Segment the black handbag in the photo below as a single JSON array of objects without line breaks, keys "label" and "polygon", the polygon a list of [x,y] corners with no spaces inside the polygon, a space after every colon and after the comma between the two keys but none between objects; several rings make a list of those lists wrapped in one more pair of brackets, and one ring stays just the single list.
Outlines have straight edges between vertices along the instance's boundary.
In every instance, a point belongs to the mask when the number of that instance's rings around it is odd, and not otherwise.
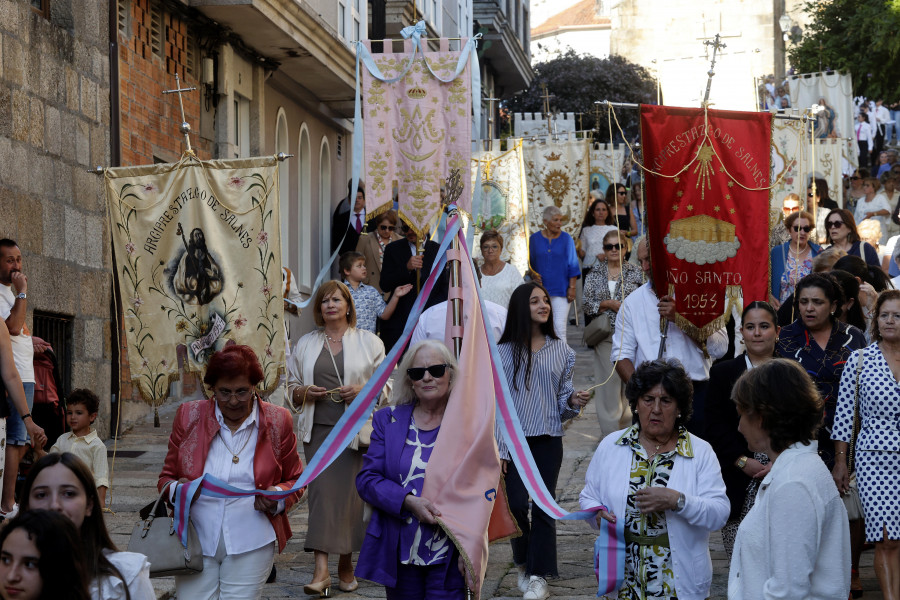
[{"label": "black handbag", "polygon": [[169,488],[164,486],[157,499],[143,508],[139,513],[141,520],[134,526],[127,550],[145,555],[150,563],[150,577],[166,577],[178,575],[191,575],[203,571],[203,556],[199,537],[192,522],[188,522],[188,540],[187,547],[183,546],[175,530],[173,517],[168,516],[165,503],[162,501]]}]

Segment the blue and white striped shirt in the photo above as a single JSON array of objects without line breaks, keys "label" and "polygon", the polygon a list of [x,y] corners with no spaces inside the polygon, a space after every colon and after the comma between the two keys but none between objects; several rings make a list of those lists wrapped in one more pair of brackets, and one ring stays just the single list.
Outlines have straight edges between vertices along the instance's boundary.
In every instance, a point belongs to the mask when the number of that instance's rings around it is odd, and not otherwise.
[{"label": "blue and white striped shirt", "polygon": [[[514,348],[512,342],[498,344],[498,351],[505,371],[516,410],[526,437],[545,435],[563,437],[562,422],[577,416],[580,412],[569,405],[569,400],[574,393],[573,376],[575,353],[564,341],[547,337],[544,346],[532,354],[531,372],[526,384],[526,363],[521,364],[514,383],[513,378],[514,368],[513,364]],[[511,457],[497,427],[495,433],[501,458],[507,460]]]}]

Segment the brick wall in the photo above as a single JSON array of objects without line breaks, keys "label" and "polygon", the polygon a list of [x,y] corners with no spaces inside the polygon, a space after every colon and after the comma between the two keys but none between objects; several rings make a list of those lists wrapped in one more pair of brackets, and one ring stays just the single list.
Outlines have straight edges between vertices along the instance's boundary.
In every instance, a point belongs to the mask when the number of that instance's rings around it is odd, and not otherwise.
[{"label": "brick wall", "polygon": [[194,150],[201,159],[212,159],[212,143],[199,137],[202,88],[198,81],[200,60],[195,38],[196,27],[168,11],[160,0],[131,0],[123,4],[130,10],[124,31],[119,29],[120,50],[119,55],[121,155],[122,166],[154,163],[154,158],[177,161],[184,149],[183,137],[179,130],[181,117],[177,94],[162,95],[163,90],[174,89],[176,72],[181,79],[181,87],[197,87],[199,90],[182,94],[186,120],[192,127],[191,143]]},{"label": "brick wall", "polygon": [[[109,233],[106,226],[102,179],[86,171],[93,166],[109,164],[109,84],[107,0],[53,0],[49,19],[34,12],[29,0],[0,0],[0,201],[0,236],[16,239],[24,255],[23,271],[28,278],[28,311],[40,310],[67,316],[73,320],[71,349],[72,387],[89,387],[103,400],[98,428],[104,436],[108,431],[111,362]],[[30,314],[26,323],[31,327],[34,317]]]}]

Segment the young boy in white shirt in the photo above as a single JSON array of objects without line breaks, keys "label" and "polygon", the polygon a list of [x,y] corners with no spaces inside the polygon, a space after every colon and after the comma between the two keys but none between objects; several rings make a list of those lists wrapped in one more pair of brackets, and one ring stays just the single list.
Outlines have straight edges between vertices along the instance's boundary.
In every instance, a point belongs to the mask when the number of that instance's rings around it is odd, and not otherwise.
[{"label": "young boy in white shirt", "polygon": [[[71,430],[61,435],[50,449],[50,453],[58,453],[69,452],[81,459],[92,471],[98,490],[101,507],[105,507],[106,493],[109,486],[109,472],[106,446],[100,439],[92,425],[98,415],[99,407],[99,398],[88,389],[76,389],[66,398],[66,421]],[[40,457],[47,453],[39,449],[35,451]]]}]

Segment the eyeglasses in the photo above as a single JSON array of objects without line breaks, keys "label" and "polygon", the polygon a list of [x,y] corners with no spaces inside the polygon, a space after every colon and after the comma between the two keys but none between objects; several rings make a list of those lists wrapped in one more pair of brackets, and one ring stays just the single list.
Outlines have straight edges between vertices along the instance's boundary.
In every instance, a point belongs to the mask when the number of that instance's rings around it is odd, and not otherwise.
[{"label": "eyeglasses", "polygon": [[241,402],[246,402],[250,397],[252,393],[252,389],[243,388],[233,391],[226,389],[221,389],[215,390],[215,395],[218,400],[223,401],[229,401],[233,399],[236,399]]},{"label": "eyeglasses", "polygon": [[854,176],[850,177],[850,180],[861,180],[862,178],[857,176]]},{"label": "eyeglasses", "polygon": [[619,195],[627,195],[627,192],[625,191],[620,191],[616,193]]},{"label": "eyeglasses", "polygon": [[482,252],[489,251],[498,251],[501,249],[499,245],[495,244],[485,244],[481,246],[481,248]]},{"label": "eyeglasses", "polygon": [[794,232],[798,232],[802,231],[808,233],[812,230],[812,226],[800,226],[794,225],[792,228]]},{"label": "eyeglasses", "polygon": [[845,222],[841,221],[827,221],[826,223],[826,227],[829,228],[839,228],[843,226]]},{"label": "eyeglasses", "polygon": [[407,374],[412,381],[418,381],[424,378],[426,371],[434,378],[442,378],[448,368],[452,366],[444,362],[443,364],[437,364],[426,367],[415,367],[407,369]]},{"label": "eyeglasses", "polygon": [[619,243],[615,243],[617,244],[604,244],[603,247],[604,251],[620,250],[623,246]]},{"label": "eyeglasses", "polygon": [[381,225],[380,227],[379,225],[379,229],[385,231],[395,231],[396,227],[394,226],[385,225]]}]

